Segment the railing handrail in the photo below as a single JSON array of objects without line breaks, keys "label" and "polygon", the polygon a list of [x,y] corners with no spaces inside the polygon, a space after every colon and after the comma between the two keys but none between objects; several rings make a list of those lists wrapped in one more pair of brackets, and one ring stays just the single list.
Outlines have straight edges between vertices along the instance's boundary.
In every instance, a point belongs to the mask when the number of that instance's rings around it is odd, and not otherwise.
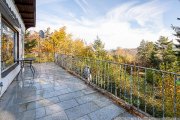
[{"label": "railing handrail", "polygon": [[165,70],[160,70],[153,68],[145,67],[137,65],[129,64],[125,63],[121,63],[113,61],[107,60],[102,60],[94,58],[87,57],[81,56],[72,55],[64,54],[58,54],[60,55],[64,55],[74,57],[78,57],[87,59],[94,60],[98,61],[111,63],[114,64],[125,65],[133,67],[135,67],[143,69],[152,70],[158,72],[169,74],[171,74],[175,75],[180,76],[180,73],[173,72],[163,71]]}]

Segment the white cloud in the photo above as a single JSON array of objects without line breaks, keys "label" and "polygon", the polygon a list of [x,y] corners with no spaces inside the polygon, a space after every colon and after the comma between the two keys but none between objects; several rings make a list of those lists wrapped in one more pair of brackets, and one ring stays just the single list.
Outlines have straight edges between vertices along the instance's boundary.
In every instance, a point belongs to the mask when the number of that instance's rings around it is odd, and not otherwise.
[{"label": "white cloud", "polygon": [[[53,2],[57,2],[61,0],[37,0],[37,6],[40,6],[40,5],[45,5],[45,4],[48,4]],[[62,0],[61,1],[62,1]]]},{"label": "white cloud", "polygon": [[88,12],[88,8],[87,10],[88,4],[86,0],[75,0],[76,4],[83,10],[83,12],[87,14]]},{"label": "white cloud", "polygon": [[[50,15],[43,12],[39,13],[39,21],[37,21],[37,25],[36,30],[45,29],[50,26],[53,30],[59,28],[63,26],[67,26],[67,28],[68,32],[72,33],[75,37],[81,38],[87,41],[87,43],[92,43],[96,37],[96,35],[100,35],[99,36],[105,44],[106,49],[110,49],[118,47],[129,48],[133,48],[137,47],[142,39],[153,41],[156,41],[159,37],[160,35],[171,36],[172,32],[164,26],[163,21],[163,15],[165,11],[165,4],[159,4],[158,5],[156,1],[151,1],[140,5],[136,2],[131,2],[124,4],[121,5],[111,10],[104,16],[102,16],[96,19],[91,20],[83,17],[79,18],[74,18],[76,17],[72,13],[68,13],[71,17],[72,15],[72,20],[67,20],[62,18],[55,15]],[[77,4],[83,9],[86,9],[80,5],[84,4],[87,4],[85,0],[79,1],[81,0],[76,0]],[[131,22],[133,21],[138,22],[139,26],[135,28],[133,28]],[[82,11],[86,12],[88,11],[84,10]]]}]

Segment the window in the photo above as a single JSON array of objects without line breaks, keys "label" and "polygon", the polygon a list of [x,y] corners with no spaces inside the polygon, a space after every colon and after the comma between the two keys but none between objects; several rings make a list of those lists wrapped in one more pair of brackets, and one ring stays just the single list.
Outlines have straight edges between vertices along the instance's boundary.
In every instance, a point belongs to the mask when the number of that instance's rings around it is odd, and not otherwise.
[{"label": "window", "polygon": [[14,64],[15,52],[14,53],[15,49],[15,32],[4,20],[2,23],[2,29],[1,33],[2,31],[1,46],[1,69],[2,71],[8,68],[13,64]]}]

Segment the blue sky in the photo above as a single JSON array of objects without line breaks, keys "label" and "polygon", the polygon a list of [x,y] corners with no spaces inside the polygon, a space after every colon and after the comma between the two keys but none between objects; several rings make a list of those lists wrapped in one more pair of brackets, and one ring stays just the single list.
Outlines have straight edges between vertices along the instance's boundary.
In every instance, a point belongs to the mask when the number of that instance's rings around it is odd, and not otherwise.
[{"label": "blue sky", "polygon": [[80,38],[84,40],[88,44],[92,43],[96,38],[97,34],[105,44],[105,49],[114,49],[118,47],[127,48],[136,48],[139,44],[142,39],[152,41],[156,41],[160,35],[163,35],[173,39],[172,31],[170,27],[172,24],[180,26],[180,22],[175,18],[180,17],[180,0],[37,0],[37,22],[35,30],[45,29],[49,26],[52,30],[56,30],[63,26],[67,26],[67,31],[72,34],[74,38]]}]

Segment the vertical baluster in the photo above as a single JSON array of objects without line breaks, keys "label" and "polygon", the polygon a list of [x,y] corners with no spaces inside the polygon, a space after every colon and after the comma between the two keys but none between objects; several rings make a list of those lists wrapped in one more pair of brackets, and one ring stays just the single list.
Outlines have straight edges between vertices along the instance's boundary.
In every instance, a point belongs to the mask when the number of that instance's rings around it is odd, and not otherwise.
[{"label": "vertical baluster", "polygon": [[103,61],[100,61],[100,68],[99,66],[100,70],[100,79],[101,83],[100,86],[102,89],[102,81],[103,77],[102,79],[103,70],[102,72],[103,67],[102,69],[103,65]]},{"label": "vertical baluster", "polygon": [[97,60],[95,60],[96,64],[96,85],[98,85],[98,69],[97,64]]},{"label": "vertical baluster", "polygon": [[98,69],[99,71],[98,66],[98,60],[96,60],[96,66],[97,72],[96,76],[97,74],[96,79],[97,83],[96,84],[98,87]]},{"label": "vertical baluster", "polygon": [[62,65],[62,55],[59,55],[59,59],[58,59],[59,61],[59,65],[63,66]]},{"label": "vertical baluster", "polygon": [[74,71],[74,57],[72,55],[72,71]]},{"label": "vertical baluster", "polygon": [[174,118],[176,118],[176,114],[177,110],[176,107],[176,101],[177,103],[176,98],[176,84],[177,76],[178,75],[174,74],[174,93],[173,98],[174,96],[173,106]]},{"label": "vertical baluster", "polygon": [[62,57],[62,66],[65,67],[64,64],[64,59],[66,59]]},{"label": "vertical baluster", "polygon": [[84,63],[83,62],[83,58],[79,57],[78,65],[80,68],[80,70],[79,75],[82,76],[83,72],[83,67]]},{"label": "vertical baluster", "polygon": [[146,87],[147,83],[146,79],[147,75],[147,69],[145,67],[145,72],[144,85],[144,98],[145,106],[144,107],[146,113]]},{"label": "vertical baluster", "polygon": [[80,74],[83,78],[84,70],[84,69],[87,64],[86,63],[86,59],[88,59],[84,57],[80,57],[80,60],[79,65],[81,68],[81,74]]},{"label": "vertical baluster", "polygon": [[102,62],[101,66],[102,64],[101,75],[101,79],[102,83],[101,87],[103,90],[104,86],[104,74],[103,76],[104,72],[104,61],[100,61]]},{"label": "vertical baluster", "polygon": [[64,63],[65,59],[65,55],[62,61],[63,61],[62,65],[63,63],[63,67],[65,67],[65,61]]},{"label": "vertical baluster", "polygon": [[78,69],[78,73],[81,77],[81,66],[83,65],[79,64],[81,61],[82,60],[78,57],[77,65],[79,70]]},{"label": "vertical baluster", "polygon": [[75,73],[77,73],[77,57],[75,57]]},{"label": "vertical baluster", "polygon": [[[119,84],[116,83],[117,81],[116,77],[115,79],[116,74],[116,70],[112,72],[115,74],[113,74],[114,82],[115,92],[115,96],[117,96],[117,87],[118,89],[117,85]],[[114,69],[117,69],[117,65],[116,63]]]},{"label": "vertical baluster", "polygon": [[107,82],[107,89],[109,93],[109,87],[110,89],[109,84],[109,61],[108,64],[107,69],[108,67],[107,73],[108,77]]},{"label": "vertical baluster", "polygon": [[77,73],[79,74],[81,70],[81,67],[79,65],[79,61],[80,63],[79,58],[77,58],[77,65],[78,69]]},{"label": "vertical baluster", "polygon": [[[109,75],[111,75],[110,82],[110,92],[113,93],[112,88],[112,77],[113,72],[111,71],[113,69],[110,69],[110,74],[112,72],[112,74]],[[110,66],[112,66],[112,63],[110,63]]]},{"label": "vertical baluster", "polygon": [[94,84],[96,84],[96,72],[95,63],[95,59],[93,59],[93,65],[92,63],[93,68],[91,70],[93,81]]},{"label": "vertical baluster", "polygon": [[79,61],[77,57],[76,60],[76,69],[77,69],[76,73],[79,74],[79,68],[78,61]]},{"label": "vertical baluster", "polygon": [[62,65],[64,68],[64,63],[63,65],[64,61],[63,56],[62,58]]},{"label": "vertical baluster", "polygon": [[164,85],[164,73],[162,73],[162,97],[163,95],[162,104],[162,109],[163,113],[162,117],[164,120],[165,110],[165,102],[164,104],[165,100],[164,88],[165,90]]},{"label": "vertical baluster", "polygon": [[73,73],[75,70],[75,57],[73,55]]},{"label": "vertical baluster", "polygon": [[[92,67],[92,60],[89,58],[88,57],[89,62],[88,60],[89,68],[89,77],[88,75],[89,82],[92,82],[92,75],[90,71],[91,71]],[[90,76],[91,76],[91,77],[90,78]]]},{"label": "vertical baluster", "polygon": [[97,60],[97,64],[98,74],[97,76],[98,88],[100,84],[98,83],[100,82],[99,79],[99,60]]},{"label": "vertical baluster", "polygon": [[72,56],[70,56],[70,71],[72,71]]},{"label": "vertical baluster", "polygon": [[106,84],[106,60],[104,63],[104,81],[103,79],[104,83],[103,89],[105,90]]},{"label": "vertical baluster", "polygon": [[93,67],[94,63],[94,60],[92,59],[90,59],[91,63],[90,62],[91,65],[90,70],[91,78],[91,82],[94,83],[94,74],[93,69],[94,71],[94,65]]},{"label": "vertical baluster", "polygon": [[65,68],[65,63],[66,55],[63,60],[63,65]]},{"label": "vertical baluster", "polygon": [[155,117],[155,105],[154,107],[155,101],[155,71],[153,71],[153,90],[152,88],[153,92],[153,117]]},{"label": "vertical baluster", "polygon": [[122,82],[122,72],[121,74],[122,70],[122,65],[120,63],[120,99],[121,97],[121,91],[122,89],[121,90]]},{"label": "vertical baluster", "polygon": [[140,103],[140,98],[139,100],[140,96],[140,91],[139,93],[140,89],[140,85],[139,84],[140,84],[139,80],[140,82],[139,77],[139,70],[140,68],[138,66],[138,73],[137,71],[138,78],[138,104],[137,102],[138,106],[138,110],[139,109]]},{"label": "vertical baluster", "polygon": [[130,103],[132,106],[132,94],[133,82],[133,67],[131,66],[130,79]]},{"label": "vertical baluster", "polygon": [[126,96],[127,98],[126,94],[127,90],[126,92],[126,71],[127,67],[128,66],[124,65],[124,78],[125,76],[124,81],[124,97],[126,102]]},{"label": "vertical baluster", "polygon": [[62,60],[60,62],[62,63],[60,63],[62,67],[63,65],[63,57],[62,55],[60,59]]}]

